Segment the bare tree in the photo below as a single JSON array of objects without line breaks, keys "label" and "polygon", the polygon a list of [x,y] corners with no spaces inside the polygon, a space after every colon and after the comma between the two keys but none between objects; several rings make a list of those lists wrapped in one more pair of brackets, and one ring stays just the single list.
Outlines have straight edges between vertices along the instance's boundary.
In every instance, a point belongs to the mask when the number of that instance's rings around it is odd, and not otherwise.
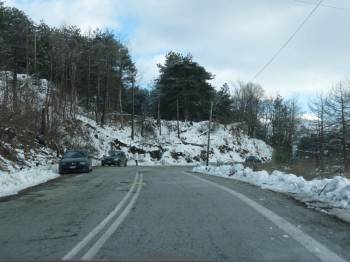
[{"label": "bare tree", "polygon": [[324,162],[325,142],[325,138],[326,124],[325,120],[326,116],[326,98],[322,93],[320,94],[319,94],[315,100],[310,103],[309,107],[312,112],[317,116],[316,131],[318,137],[318,141],[317,148],[318,146],[318,151],[317,153],[319,162],[318,166],[323,170],[324,170]]},{"label": "bare tree", "polygon": [[337,86],[332,89],[326,102],[327,119],[330,125],[334,131],[338,133],[341,143],[342,158],[342,162],[345,171],[348,171],[348,142],[347,138],[348,132],[348,128],[350,121],[350,91],[349,87],[345,87],[344,83],[340,82]]},{"label": "bare tree", "polygon": [[248,130],[248,135],[255,137],[258,128],[260,123],[259,119],[258,119],[260,104],[264,95],[264,91],[261,86],[253,83],[247,83],[239,82],[237,87],[234,89],[233,102],[234,107],[234,111],[236,111],[237,119],[239,121],[243,121],[247,124]]}]

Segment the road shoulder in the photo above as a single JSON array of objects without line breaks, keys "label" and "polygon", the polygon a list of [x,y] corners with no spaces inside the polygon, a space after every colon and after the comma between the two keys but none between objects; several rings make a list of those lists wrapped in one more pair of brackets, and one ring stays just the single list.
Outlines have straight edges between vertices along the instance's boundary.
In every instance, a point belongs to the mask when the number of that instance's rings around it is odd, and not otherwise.
[{"label": "road shoulder", "polygon": [[350,244],[350,224],[347,223],[335,217],[308,208],[302,203],[287,195],[276,192],[265,190],[253,185],[241,181],[229,179],[221,177],[207,175],[199,173],[189,172],[190,174],[210,181],[215,183],[232,189],[246,196],[264,207],[269,209],[289,222],[299,228],[304,232],[330,249],[337,254],[349,260],[350,260],[350,253],[347,251]]}]

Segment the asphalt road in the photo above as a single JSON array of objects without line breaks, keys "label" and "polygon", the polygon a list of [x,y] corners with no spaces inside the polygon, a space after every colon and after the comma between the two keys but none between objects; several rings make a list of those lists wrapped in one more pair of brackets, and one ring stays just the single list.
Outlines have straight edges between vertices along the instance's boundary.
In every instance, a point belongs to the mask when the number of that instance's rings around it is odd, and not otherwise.
[{"label": "asphalt road", "polygon": [[308,209],[300,203],[284,195],[261,189],[241,182],[220,178],[188,173],[190,167],[131,167],[123,168],[107,167],[95,169],[91,174],[67,176],[29,190],[17,196],[0,199],[0,260],[88,260],[93,259],[116,260],[212,260],[251,261],[350,261],[350,225],[330,216]]}]

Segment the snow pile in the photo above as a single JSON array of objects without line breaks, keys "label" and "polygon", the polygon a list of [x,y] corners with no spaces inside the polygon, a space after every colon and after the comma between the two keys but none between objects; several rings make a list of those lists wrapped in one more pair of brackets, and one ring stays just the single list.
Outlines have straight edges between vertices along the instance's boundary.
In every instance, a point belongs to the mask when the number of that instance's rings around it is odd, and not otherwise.
[{"label": "snow pile", "polygon": [[0,172],[0,197],[2,197],[16,194],[20,191],[29,187],[35,186],[39,184],[44,183],[55,178],[59,176],[57,172],[57,166],[51,166],[49,167],[41,167],[29,169],[22,170],[17,172],[9,173]]},{"label": "snow pile", "polygon": [[339,176],[337,176],[331,179],[317,179],[309,181],[305,180],[303,177],[299,177],[293,174],[289,174],[278,171],[275,171],[270,174],[266,171],[253,171],[249,168],[245,168],[242,164],[238,164],[231,166],[227,165],[214,167],[216,166],[198,166],[193,169],[193,171],[242,181],[267,189],[287,194],[292,196],[296,199],[303,202],[308,206],[329,214],[334,215],[350,223],[350,183],[349,179]]},{"label": "snow pile", "polygon": [[[190,165],[197,164],[205,161],[206,155],[207,132],[208,122],[180,122],[180,138],[177,137],[176,121],[162,121],[162,133],[160,136],[155,120],[149,119],[153,131],[143,137],[140,134],[140,128],[136,128],[135,138],[133,141],[130,136],[132,129],[128,126],[118,127],[115,125],[106,125],[102,128],[93,120],[87,117],[80,115],[78,118],[85,127],[84,128],[89,134],[89,142],[97,151],[96,158],[99,159],[105,154],[114,146],[128,154],[129,159],[133,159],[137,151],[140,164],[145,165],[163,165],[161,164]],[[216,124],[216,128],[212,131],[211,138],[211,143],[210,162],[221,163],[231,163],[244,162],[247,156],[253,155],[259,158],[263,161],[269,161],[272,156],[272,148],[262,141],[257,139],[252,139],[243,134],[236,135],[232,133],[230,126],[226,127],[222,125]]]}]

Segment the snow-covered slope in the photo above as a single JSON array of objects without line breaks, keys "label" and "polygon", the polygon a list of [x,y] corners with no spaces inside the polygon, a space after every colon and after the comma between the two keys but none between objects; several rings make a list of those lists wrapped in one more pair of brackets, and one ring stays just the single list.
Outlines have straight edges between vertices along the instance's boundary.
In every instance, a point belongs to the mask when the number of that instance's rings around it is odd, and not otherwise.
[{"label": "snow-covered slope", "polygon": [[[162,121],[160,136],[155,119],[146,119],[144,127],[144,136],[140,136],[141,130],[140,123],[136,123],[135,139],[131,140],[130,135],[131,131],[130,124],[126,123],[122,128],[119,123],[104,125],[103,129],[93,120],[85,116],[84,110],[80,109],[80,115],[75,119],[62,120],[53,136],[41,142],[36,131],[14,125],[11,127],[1,126],[0,135],[0,172],[8,173],[25,168],[31,168],[37,166],[47,166],[58,161],[57,154],[62,153],[65,149],[84,148],[94,155],[96,162],[113,147],[118,148],[126,152],[132,160],[137,152],[140,164],[195,164],[204,161],[206,157],[208,122],[180,122],[180,138],[177,137],[176,121]],[[250,138],[242,133],[233,125],[223,126],[215,123],[211,136],[210,162],[221,163],[243,162],[247,156],[254,155],[266,162],[272,158],[272,148],[259,140]],[[17,75],[21,97],[35,97],[32,103],[41,109],[47,93],[55,90],[54,85],[44,79],[40,79],[24,74]],[[6,83],[13,78],[13,72],[0,71],[0,99]]]},{"label": "snow-covered slope", "polygon": [[[155,164],[192,164],[199,163],[205,160],[206,153],[207,133],[208,122],[180,122],[180,138],[177,137],[176,121],[162,121],[162,133],[160,136],[155,120],[147,119],[148,132],[143,138],[140,134],[140,127],[136,129],[135,140],[130,139],[131,128],[127,126],[122,128],[110,125],[106,125],[102,128],[96,124],[96,122],[84,116],[79,116],[79,119],[85,127],[90,137],[85,146],[89,146],[90,142],[97,149],[96,156],[97,160],[112,147],[120,149],[124,151],[129,155],[129,159],[133,159],[137,151],[139,163],[148,165]],[[232,133],[230,126],[225,127],[221,125],[217,124],[211,135],[211,145],[210,162],[223,163],[243,162],[247,156],[252,155],[256,156],[265,161],[269,161],[272,156],[272,148],[262,141],[256,139],[252,139],[245,135],[236,135]]]},{"label": "snow-covered slope", "polygon": [[[162,134],[159,135],[158,128],[155,120],[149,118],[146,122],[144,136],[140,135],[140,127],[136,125],[135,132],[135,140],[130,139],[131,130],[130,126],[121,127],[117,125],[108,124],[103,127],[99,126],[95,121],[80,114],[73,123],[74,127],[67,126],[61,130],[60,141],[55,141],[62,150],[74,148],[85,148],[93,155],[97,165],[103,155],[107,153],[111,148],[120,149],[126,152],[130,160],[138,159],[140,164],[151,165],[178,164],[182,165],[187,164],[197,164],[206,160],[207,131],[208,127],[208,122],[180,122],[180,138],[177,137],[176,121],[162,121]],[[217,123],[211,134],[210,162],[217,163],[231,163],[244,162],[245,158],[251,155],[259,157],[263,161],[269,161],[272,156],[272,148],[261,140],[256,139],[252,139],[243,134],[232,133],[230,126],[225,127]],[[17,146],[2,142],[2,146],[4,154],[0,151],[0,165],[3,172],[13,172],[20,169],[57,163],[58,159],[55,150],[45,147],[39,145],[35,148],[25,150],[23,145]],[[5,153],[11,151],[12,160],[9,157],[10,153]]]}]

